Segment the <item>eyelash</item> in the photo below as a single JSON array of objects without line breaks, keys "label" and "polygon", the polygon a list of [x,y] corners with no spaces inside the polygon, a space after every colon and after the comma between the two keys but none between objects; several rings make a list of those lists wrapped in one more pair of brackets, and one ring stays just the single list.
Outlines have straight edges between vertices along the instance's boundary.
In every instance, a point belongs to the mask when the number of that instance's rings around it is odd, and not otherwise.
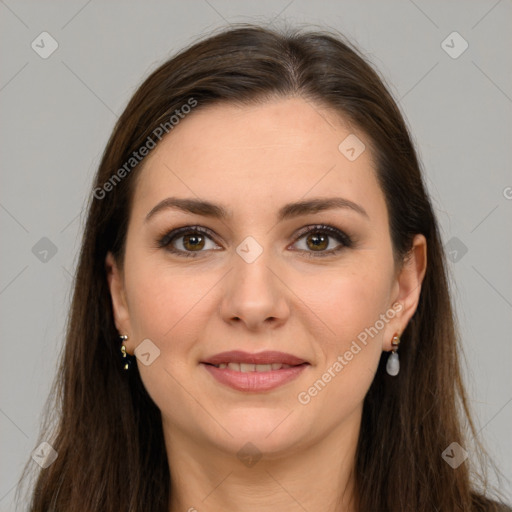
[{"label": "eyelash", "polygon": [[[332,226],[320,224],[306,227],[301,230],[295,239],[294,244],[306,235],[313,233],[327,234],[342,244],[340,247],[333,249],[317,252],[313,251],[297,250],[309,257],[324,257],[336,254],[345,248],[350,248],[353,244],[353,240],[347,234]],[[211,240],[213,237],[211,231],[200,226],[186,226],[171,231],[160,237],[157,241],[157,247],[165,249],[174,254],[181,256],[194,258],[199,256],[199,254],[206,251],[184,251],[176,249],[170,245],[175,238],[188,234],[194,234],[198,233],[208,236]]]}]

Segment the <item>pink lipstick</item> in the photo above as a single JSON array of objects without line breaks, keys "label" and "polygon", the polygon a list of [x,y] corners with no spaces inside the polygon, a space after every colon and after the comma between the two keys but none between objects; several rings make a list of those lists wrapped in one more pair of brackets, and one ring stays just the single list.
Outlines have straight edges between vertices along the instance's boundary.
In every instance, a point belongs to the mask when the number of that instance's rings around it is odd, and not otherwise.
[{"label": "pink lipstick", "polygon": [[272,390],[298,377],[309,365],[307,361],[287,353],[272,351],[267,351],[256,353],[251,353],[240,351],[230,351],[217,354],[204,360],[200,363],[217,381],[236,390],[258,392]]}]

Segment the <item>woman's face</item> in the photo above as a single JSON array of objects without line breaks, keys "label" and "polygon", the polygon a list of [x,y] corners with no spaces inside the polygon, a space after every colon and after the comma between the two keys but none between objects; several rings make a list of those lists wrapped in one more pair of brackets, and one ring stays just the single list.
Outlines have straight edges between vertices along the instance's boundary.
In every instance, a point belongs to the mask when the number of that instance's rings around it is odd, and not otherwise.
[{"label": "woman's face", "polygon": [[[161,412],[166,439],[179,438],[204,449],[213,447],[236,454],[248,441],[269,457],[310,446],[334,432],[357,433],[363,400],[374,377],[382,350],[390,350],[393,334],[403,331],[417,304],[424,267],[424,249],[418,236],[413,257],[403,268],[395,268],[384,196],[377,182],[366,135],[345,127],[334,113],[297,97],[250,106],[215,105],[188,115],[147,157],[135,191],[127,235],[124,269],[120,272],[109,253],[107,260],[116,325],[120,333],[130,335],[126,347],[131,355],[138,346],[137,363],[143,383]],[[194,213],[171,205],[168,198],[208,202],[215,206],[193,207]],[[249,366],[214,367],[208,363],[243,363]],[[335,198],[339,203],[328,208],[317,207]],[[286,354],[263,354],[259,360],[250,356],[268,351]],[[237,354],[214,356],[233,350],[247,353]],[[251,360],[267,366],[250,366]],[[173,236],[174,229],[188,228]],[[279,362],[291,365],[279,368]]]}]

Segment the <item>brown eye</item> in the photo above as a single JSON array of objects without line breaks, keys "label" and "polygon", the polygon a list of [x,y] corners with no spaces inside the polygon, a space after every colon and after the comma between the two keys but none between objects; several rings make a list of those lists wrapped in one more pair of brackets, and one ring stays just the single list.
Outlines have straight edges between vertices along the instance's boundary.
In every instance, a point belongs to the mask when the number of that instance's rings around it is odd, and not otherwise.
[{"label": "brown eye", "polygon": [[[209,249],[214,249],[218,247],[209,231],[199,226],[195,227],[188,226],[183,228],[179,228],[168,233],[159,239],[157,243],[158,247],[164,248],[170,252],[176,254],[191,257],[195,257]],[[213,245],[207,247],[208,242]]]},{"label": "brown eye", "polygon": [[191,235],[184,235],[182,245],[188,250],[192,250],[201,249],[205,246],[204,235],[193,234]]},{"label": "brown eye", "polygon": [[320,250],[327,249],[329,242],[329,236],[313,233],[308,235],[306,239],[306,243],[309,248],[313,250]]},{"label": "brown eye", "polygon": [[[192,257],[196,257],[209,250],[218,250],[219,246],[214,242],[214,238],[209,230],[200,226],[187,226],[173,230],[157,240],[157,246],[179,256]],[[343,232],[334,227],[326,225],[318,225],[314,226],[308,226],[301,231],[294,245],[300,242],[304,244],[296,250],[308,256],[315,257],[329,256],[353,245],[351,238]],[[337,246],[331,241],[334,240],[338,242]],[[212,244],[208,248],[208,243]]]},{"label": "brown eye", "polygon": [[[351,247],[353,243],[349,236],[338,229],[331,226],[323,225],[318,225],[314,226],[310,226],[302,230],[295,244],[299,244],[303,239],[302,247],[298,246],[298,250],[307,256],[318,257],[333,255],[345,248]],[[339,245],[331,242],[331,240],[337,241]]]}]

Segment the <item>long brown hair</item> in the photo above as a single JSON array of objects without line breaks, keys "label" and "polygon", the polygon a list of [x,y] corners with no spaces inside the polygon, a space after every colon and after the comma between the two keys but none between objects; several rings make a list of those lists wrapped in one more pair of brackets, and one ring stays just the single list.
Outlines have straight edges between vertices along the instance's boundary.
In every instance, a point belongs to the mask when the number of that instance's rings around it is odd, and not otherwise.
[{"label": "long brown hair", "polygon": [[[115,126],[96,175],[94,190],[106,190],[105,185],[124,164],[126,172],[102,194],[95,193],[90,199],[60,367],[50,395],[39,441],[47,441],[59,455],[47,469],[41,469],[32,491],[30,508],[32,512],[135,511],[168,512],[170,478],[159,410],[145,390],[136,366],[126,375],[121,368],[118,335],[114,322],[104,263],[109,250],[122,267],[128,220],[134,189],[142,164],[127,170],[126,163],[170,116],[193,98],[197,109],[220,102],[247,104],[275,97],[297,96],[331,109],[367,135],[389,213],[391,238],[397,262],[407,256],[414,234],[421,233],[428,239],[427,269],[417,310],[403,334],[400,348],[401,372],[391,379],[384,369],[387,354],[383,353],[373,382],[365,398],[355,467],[359,512],[498,511],[498,507],[488,496],[485,453],[472,420],[460,371],[460,343],[456,335],[444,253],[436,221],[407,126],[384,82],[356,47],[333,30],[273,29],[242,23],[196,42],[157,68],[138,88]],[[465,448],[473,436],[472,457],[454,469],[441,456],[453,441]],[[471,465],[475,460],[482,464],[478,471]],[[24,473],[36,464],[29,460]]]}]

